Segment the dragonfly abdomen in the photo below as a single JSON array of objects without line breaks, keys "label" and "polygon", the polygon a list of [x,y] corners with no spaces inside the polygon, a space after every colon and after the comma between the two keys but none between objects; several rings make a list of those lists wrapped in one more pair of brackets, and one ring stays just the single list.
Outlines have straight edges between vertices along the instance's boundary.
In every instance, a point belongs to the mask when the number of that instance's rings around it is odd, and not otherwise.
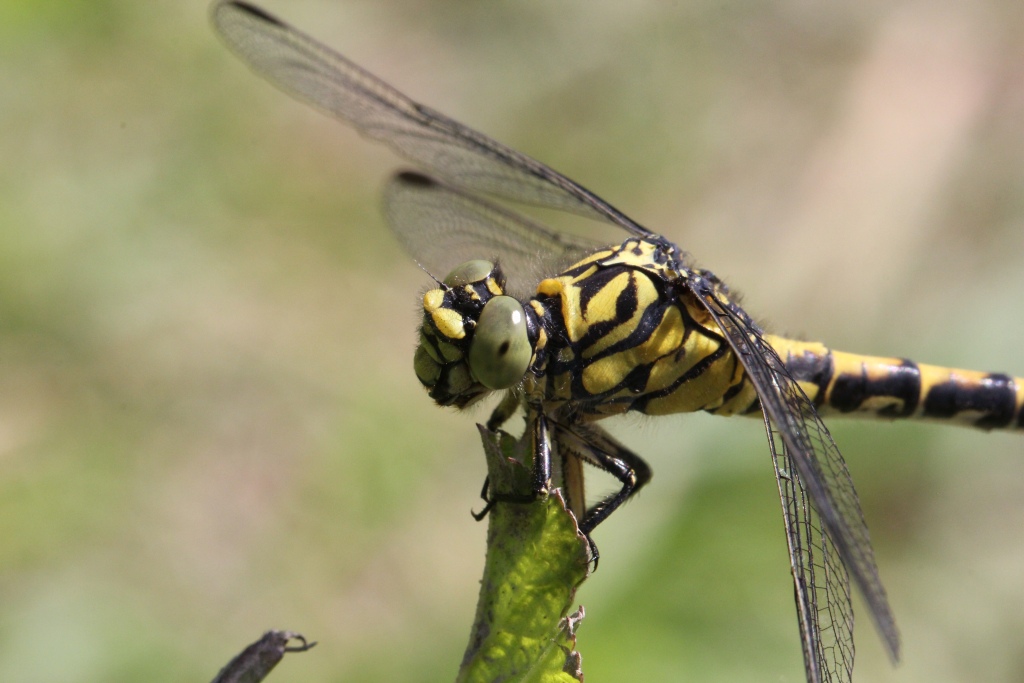
[{"label": "dragonfly abdomen", "polygon": [[1004,374],[949,368],[918,363],[906,359],[868,356],[831,350],[819,343],[801,342],[769,335],[769,340],[822,416],[843,415],[889,419],[920,419],[944,421],[985,429],[1024,429],[1024,380]]}]

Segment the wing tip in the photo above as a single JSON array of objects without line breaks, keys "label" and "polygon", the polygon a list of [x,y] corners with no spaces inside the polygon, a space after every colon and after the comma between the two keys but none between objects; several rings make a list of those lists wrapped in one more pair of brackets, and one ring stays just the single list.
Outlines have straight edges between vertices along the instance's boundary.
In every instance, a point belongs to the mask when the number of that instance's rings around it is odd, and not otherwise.
[{"label": "wing tip", "polygon": [[885,634],[883,640],[891,662],[895,666],[901,661],[901,641],[900,636],[893,623],[891,632]]}]

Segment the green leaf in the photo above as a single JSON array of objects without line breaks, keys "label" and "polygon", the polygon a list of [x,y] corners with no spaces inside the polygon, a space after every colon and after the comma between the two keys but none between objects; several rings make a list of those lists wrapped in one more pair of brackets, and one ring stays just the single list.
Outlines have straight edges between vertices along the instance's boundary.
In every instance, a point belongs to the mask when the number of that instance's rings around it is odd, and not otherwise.
[{"label": "green leaf", "polygon": [[[461,683],[490,683],[495,681],[523,683],[570,683],[584,680],[576,648],[575,630],[583,616],[582,606],[572,615],[567,615],[577,589],[589,572],[588,546],[559,490],[529,503],[499,503],[490,511],[486,563],[472,635],[456,682]],[[531,470],[514,456],[530,450],[505,432],[492,432],[479,425],[488,466],[490,490],[526,496],[531,492]]]}]

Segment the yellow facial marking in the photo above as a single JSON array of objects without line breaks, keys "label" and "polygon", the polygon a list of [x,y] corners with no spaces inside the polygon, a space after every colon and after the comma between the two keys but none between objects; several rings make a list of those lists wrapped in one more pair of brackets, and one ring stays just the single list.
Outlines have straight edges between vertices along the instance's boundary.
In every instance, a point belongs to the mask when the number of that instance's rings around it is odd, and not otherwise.
[{"label": "yellow facial marking", "polygon": [[424,295],[423,306],[426,311],[430,311],[442,308],[445,291],[441,289],[430,289]]},{"label": "yellow facial marking", "polygon": [[424,296],[424,311],[429,315],[438,332],[444,337],[450,339],[463,339],[466,334],[462,315],[451,309],[444,307],[444,290],[435,289],[427,292]]},{"label": "yellow facial marking", "polygon": [[457,312],[450,309],[441,308],[431,312],[432,320],[439,333],[445,337],[451,339],[463,339],[466,335],[462,316]]}]

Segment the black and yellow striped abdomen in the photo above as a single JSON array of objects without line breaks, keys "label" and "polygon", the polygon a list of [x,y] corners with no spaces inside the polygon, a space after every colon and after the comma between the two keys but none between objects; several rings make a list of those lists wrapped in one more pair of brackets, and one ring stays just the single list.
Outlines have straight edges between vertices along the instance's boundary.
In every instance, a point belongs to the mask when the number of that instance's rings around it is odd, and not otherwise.
[{"label": "black and yellow striped abdomen", "polygon": [[[720,415],[760,415],[760,401],[742,366],[719,327],[681,282],[689,272],[671,245],[631,239],[621,245],[595,253],[558,276],[541,282],[531,306],[545,332],[527,380],[526,393],[588,421],[631,411],[653,415],[703,410]],[[871,357],[833,351],[821,344],[764,335],[822,415],[941,420],[982,428],[1024,429],[1024,381],[1005,375],[943,368],[900,359]],[[719,296],[729,297],[723,286]]]},{"label": "black and yellow striped abdomen", "polygon": [[821,344],[796,341],[768,335],[767,339],[777,351],[794,377],[798,381],[821,415],[846,415],[887,419],[922,419],[948,421],[984,429],[1024,429],[1024,380],[1003,374],[949,368],[917,363],[904,359],[866,356],[830,350]]}]

